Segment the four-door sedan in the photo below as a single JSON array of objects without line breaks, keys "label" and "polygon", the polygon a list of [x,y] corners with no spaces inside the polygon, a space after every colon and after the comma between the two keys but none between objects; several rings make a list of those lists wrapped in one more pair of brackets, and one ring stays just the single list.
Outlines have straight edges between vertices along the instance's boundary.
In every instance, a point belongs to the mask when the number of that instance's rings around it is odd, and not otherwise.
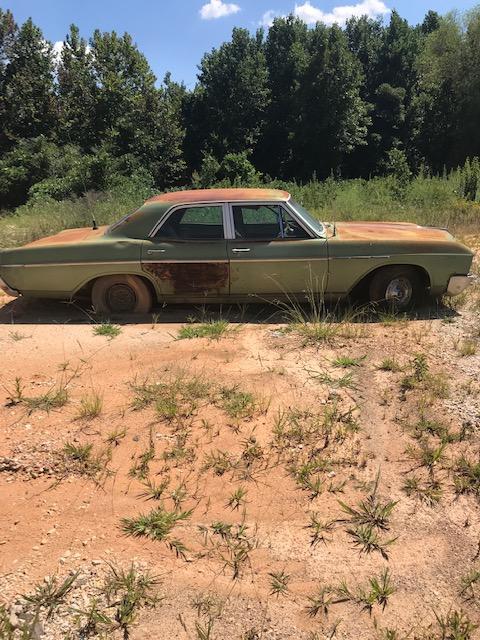
[{"label": "four-door sedan", "polygon": [[403,310],[427,294],[434,296],[459,294],[468,286],[473,253],[443,229],[419,226],[411,223],[369,222],[321,223],[285,191],[265,189],[210,189],[172,192],[153,197],[137,210],[111,226],[94,229],[71,229],[20,247],[0,251],[0,287],[11,295],[66,299],[89,296],[98,313],[147,313],[155,302],[186,302],[190,303],[276,300],[287,297],[305,298],[305,292],[336,299],[361,290],[373,303],[386,301]]}]

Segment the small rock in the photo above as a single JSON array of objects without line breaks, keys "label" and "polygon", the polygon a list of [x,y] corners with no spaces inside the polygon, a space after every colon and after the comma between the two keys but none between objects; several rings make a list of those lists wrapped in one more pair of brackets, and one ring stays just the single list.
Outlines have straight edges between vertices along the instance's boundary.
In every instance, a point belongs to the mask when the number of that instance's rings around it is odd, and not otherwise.
[{"label": "small rock", "polygon": [[20,623],[16,613],[12,612],[11,612],[9,616],[9,622],[12,627],[16,628],[18,627]]},{"label": "small rock", "polygon": [[31,635],[32,640],[39,640],[43,637],[45,633],[43,625],[40,621],[37,621],[34,625],[32,630]]}]

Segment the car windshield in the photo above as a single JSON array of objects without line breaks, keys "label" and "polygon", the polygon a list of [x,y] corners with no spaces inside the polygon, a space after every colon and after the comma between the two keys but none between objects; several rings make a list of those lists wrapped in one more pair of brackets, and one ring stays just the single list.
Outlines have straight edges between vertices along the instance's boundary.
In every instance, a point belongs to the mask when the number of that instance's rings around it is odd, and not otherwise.
[{"label": "car windshield", "polygon": [[325,236],[326,234],[325,226],[317,219],[313,217],[311,213],[302,205],[296,201],[292,197],[289,201],[289,203],[302,220],[306,222],[308,226],[312,228],[318,235]]}]

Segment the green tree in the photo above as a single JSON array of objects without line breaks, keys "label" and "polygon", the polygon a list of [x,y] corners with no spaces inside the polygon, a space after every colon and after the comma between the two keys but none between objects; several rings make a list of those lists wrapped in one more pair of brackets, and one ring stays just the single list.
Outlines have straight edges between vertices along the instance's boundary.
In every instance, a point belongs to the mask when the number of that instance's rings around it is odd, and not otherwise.
[{"label": "green tree", "polygon": [[276,18],[269,30],[265,44],[265,54],[268,72],[268,86],[270,98],[266,112],[266,121],[261,143],[255,155],[262,170],[273,176],[287,179],[295,177],[294,139],[301,112],[302,86],[310,55],[308,48],[309,33],[306,24],[291,15],[286,18]]},{"label": "green tree", "polygon": [[422,34],[427,35],[437,30],[440,26],[441,22],[441,18],[439,14],[435,11],[430,10],[427,13],[421,25],[421,30]]},{"label": "green tree", "polygon": [[7,61],[4,73],[2,96],[3,113],[2,122],[2,147],[9,147],[23,138],[31,138],[41,135],[50,135],[54,127],[55,118],[54,69],[52,47],[43,37],[41,30],[29,18],[19,29],[5,50]]},{"label": "green tree", "polygon": [[197,104],[190,105],[190,112],[193,117],[201,117],[201,128],[198,122],[193,125],[198,134],[201,130],[203,140],[195,140],[202,151],[209,151],[220,160],[226,153],[238,153],[254,149],[260,137],[268,101],[267,72],[261,32],[252,38],[246,29],[233,29],[231,41],[203,56],[199,69],[198,87],[193,99]]},{"label": "green tree", "polygon": [[155,135],[156,145],[155,154],[148,164],[158,186],[162,188],[181,184],[186,178],[186,165],[183,148],[185,136],[185,126],[183,120],[183,105],[186,94],[185,85],[173,82],[168,72],[157,95],[158,101],[158,111],[155,123]]},{"label": "green tree", "polygon": [[96,108],[96,137],[101,140],[103,151],[115,157],[122,157],[121,170],[127,172],[139,170],[143,167],[151,173],[160,189],[176,183],[185,170],[182,154],[183,129],[181,125],[180,100],[181,88],[173,84],[169,77],[159,91],[155,86],[155,78],[144,55],[140,53],[128,33],[119,38],[115,32],[103,34],[96,30],[91,41],[94,74],[97,87]]},{"label": "green tree", "polygon": [[17,31],[17,27],[11,12],[0,9],[0,152],[7,143],[5,136],[6,117],[5,86],[7,65],[10,51]]},{"label": "green tree", "polygon": [[310,177],[314,174],[324,178],[332,172],[340,174],[347,158],[359,145],[364,145],[369,121],[367,104],[361,99],[360,90],[363,81],[360,63],[349,50],[346,35],[337,25],[328,28],[318,23],[312,34],[311,47],[311,56],[304,80],[302,114],[299,130],[296,154],[302,177]]},{"label": "green tree", "polygon": [[461,104],[461,92],[458,80],[458,75],[461,64],[461,52],[463,47],[461,27],[453,15],[442,19],[437,29],[427,35],[423,49],[417,60],[419,76],[418,93],[415,99],[419,120],[415,138],[415,144],[426,165],[434,172],[440,172],[444,166],[450,167],[461,163],[465,158],[462,151],[457,149],[457,142],[461,134],[460,108]]},{"label": "green tree", "polygon": [[[9,54],[17,31],[17,26],[14,20],[13,15],[9,10],[4,11],[0,8],[0,83],[4,81]],[[3,96],[3,90],[0,94],[0,100]]]},{"label": "green tree", "polygon": [[61,143],[72,143],[80,145],[84,150],[90,150],[95,141],[95,111],[97,95],[97,88],[93,71],[92,58],[86,40],[80,37],[78,27],[72,24],[67,35],[61,53],[57,71],[58,83],[58,137]]},{"label": "green tree", "polygon": [[421,34],[420,30],[410,26],[407,21],[401,18],[397,12],[393,10],[389,24],[384,31],[382,45],[379,56],[376,76],[378,85],[373,102],[374,106],[372,121],[372,131],[371,140],[374,146],[379,168],[386,162],[391,149],[400,149],[405,151],[411,165],[415,164],[415,153],[410,142],[415,138],[416,116],[414,98],[418,79],[416,63],[421,44]]},{"label": "green tree", "polygon": [[140,53],[128,33],[120,37],[114,32],[104,34],[96,29],[90,42],[93,61],[94,76],[97,87],[96,112],[96,137],[104,142],[114,156],[131,153],[140,157],[148,157],[153,149],[154,143],[152,135],[155,129],[155,118],[157,114],[157,93],[155,87],[155,78],[144,55]]},{"label": "green tree", "polygon": [[458,76],[459,83],[458,90],[460,105],[460,112],[461,132],[458,142],[457,155],[462,158],[480,155],[480,27],[480,5],[466,14],[466,23],[463,38],[463,45],[460,55],[460,64]]},{"label": "green tree", "polygon": [[[362,66],[363,76],[363,81],[360,88],[360,96],[367,105],[369,115],[372,116],[375,102],[377,98],[379,61],[384,35],[384,27],[380,20],[372,20],[365,16],[358,18],[352,18],[346,22],[345,32],[348,40],[349,49]],[[348,175],[367,177],[375,171],[378,165],[378,148],[381,135],[374,131],[370,122],[367,134],[367,144],[357,147],[350,156],[348,164]]]},{"label": "green tree", "polygon": [[39,136],[35,138],[22,139],[10,150],[5,153],[0,161],[0,200],[3,206],[13,207],[25,202],[33,190],[46,196],[61,198],[76,194],[82,193],[89,185],[90,180],[88,167],[90,160],[88,156],[83,156],[78,147],[68,146],[60,148],[52,141],[43,136]]}]

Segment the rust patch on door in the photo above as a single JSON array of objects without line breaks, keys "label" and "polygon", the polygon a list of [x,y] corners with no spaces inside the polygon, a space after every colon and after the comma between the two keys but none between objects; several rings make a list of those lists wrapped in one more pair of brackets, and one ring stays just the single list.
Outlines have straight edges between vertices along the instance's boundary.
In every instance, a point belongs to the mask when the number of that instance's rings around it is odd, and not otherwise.
[{"label": "rust patch on door", "polygon": [[229,270],[228,263],[195,263],[143,263],[142,268],[161,282],[170,282],[175,293],[204,293],[211,292],[218,293],[228,291],[228,282]]}]

